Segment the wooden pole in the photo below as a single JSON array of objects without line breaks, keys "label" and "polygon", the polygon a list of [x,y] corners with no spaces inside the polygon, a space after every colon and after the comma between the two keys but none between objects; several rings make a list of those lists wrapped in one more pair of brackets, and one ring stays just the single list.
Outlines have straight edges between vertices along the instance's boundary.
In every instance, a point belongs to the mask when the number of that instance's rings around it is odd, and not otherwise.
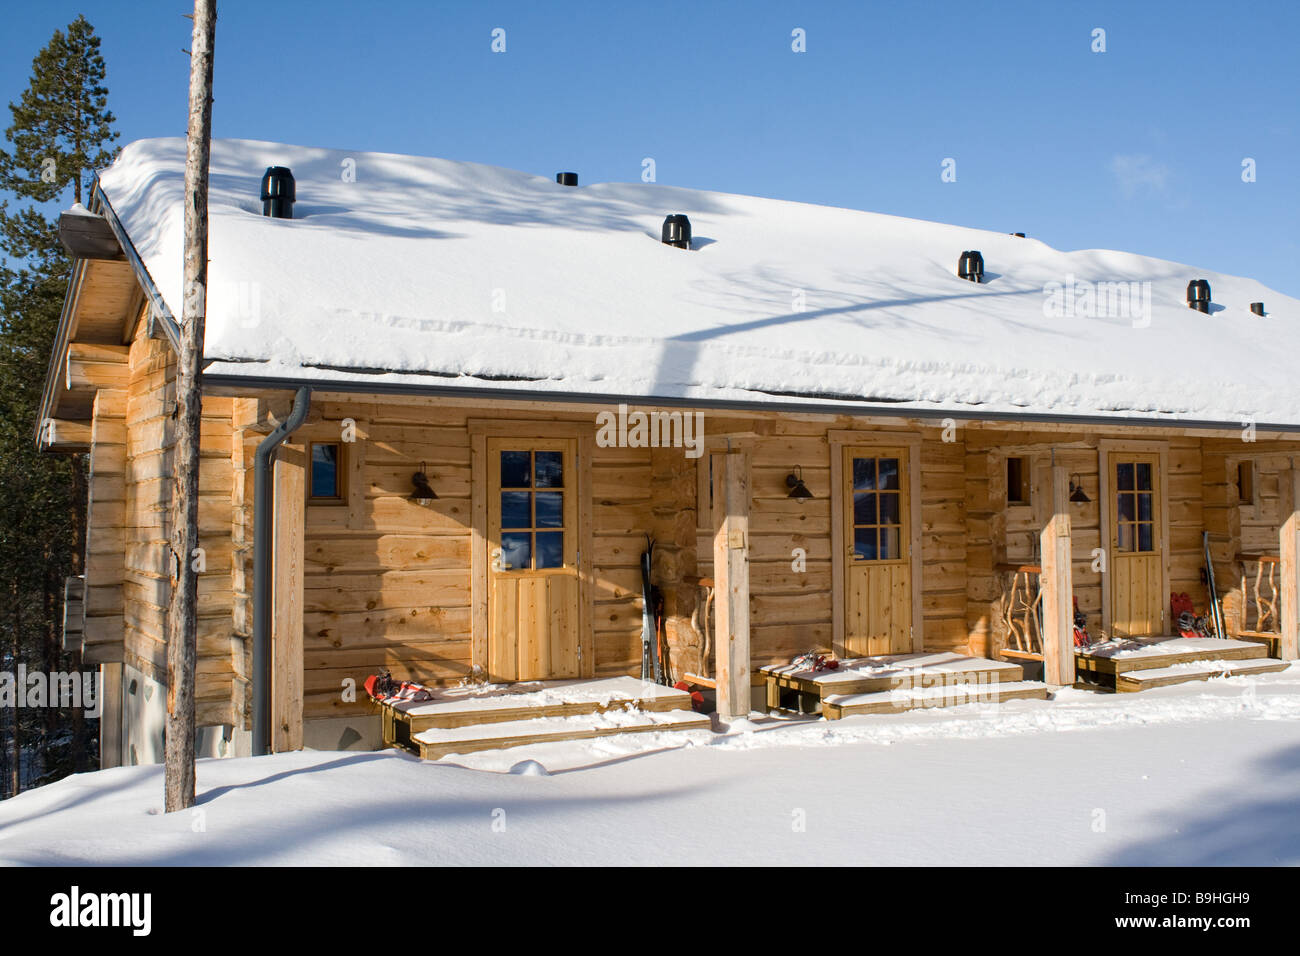
[{"label": "wooden pole", "polygon": [[173,501],[172,541],[174,578],[168,620],[168,686],[165,746],[165,810],[172,813],[195,805],[195,701],[198,572],[194,569],[199,543],[198,510],[201,398],[199,382],[204,338],[208,251],[208,176],[210,152],[213,66],[216,0],[195,0],[192,38],[185,182],[184,241],[184,295],[177,373],[177,435],[174,464],[176,479]]},{"label": "wooden pole", "polygon": [[1300,649],[1300,566],[1300,472],[1293,458],[1289,467],[1280,474],[1281,524],[1279,535],[1281,569],[1281,592],[1279,657],[1283,660],[1296,660]]},{"label": "wooden pole", "polygon": [[272,601],[271,641],[271,753],[303,749],[304,671],[304,637],[303,620],[304,598],[305,458],[305,446],[284,444],[280,447],[273,469],[274,495]]},{"label": "wooden pole", "polygon": [[1041,533],[1041,571],[1040,584],[1043,600],[1043,631],[1042,636],[1046,683],[1057,686],[1073,684],[1075,678],[1073,636],[1072,569],[1071,523],[1068,508],[1068,475],[1065,467],[1053,465],[1051,469],[1051,512]]},{"label": "wooden pole", "polygon": [[716,602],[716,659],[717,712],[723,721],[747,716],[751,709],[750,670],[748,533],[749,489],[749,450],[729,448],[713,453],[714,547],[714,571]]}]

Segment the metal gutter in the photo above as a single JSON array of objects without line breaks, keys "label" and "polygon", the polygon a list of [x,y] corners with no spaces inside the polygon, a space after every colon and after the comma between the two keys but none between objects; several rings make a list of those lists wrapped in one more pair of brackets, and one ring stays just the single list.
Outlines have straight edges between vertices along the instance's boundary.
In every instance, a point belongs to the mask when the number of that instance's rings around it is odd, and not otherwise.
[{"label": "metal gutter", "polygon": [[[309,387],[318,392],[372,393],[457,398],[475,397],[485,400],[559,402],[578,404],[647,404],[670,407],[707,408],[799,414],[814,414],[942,420],[949,418],[968,421],[1022,421],[1048,424],[1120,428],[1149,427],[1240,431],[1244,426],[1242,420],[1226,421],[1139,416],[999,412],[959,409],[924,409],[898,404],[814,402],[791,402],[726,399],[678,398],[639,395],[597,394],[497,388],[313,379]],[[201,376],[204,387],[255,390],[283,390],[301,388],[308,384],[300,379],[206,373]],[[1253,423],[1257,432],[1276,432],[1300,435],[1300,423]]]},{"label": "metal gutter", "polygon": [[273,508],[274,503],[271,473],[277,449],[306,419],[310,407],[311,387],[303,386],[298,388],[291,413],[257,447],[255,459],[254,506],[254,580],[253,663],[252,754],[256,756],[270,753],[270,686],[271,662],[270,651],[273,556],[272,552]]}]

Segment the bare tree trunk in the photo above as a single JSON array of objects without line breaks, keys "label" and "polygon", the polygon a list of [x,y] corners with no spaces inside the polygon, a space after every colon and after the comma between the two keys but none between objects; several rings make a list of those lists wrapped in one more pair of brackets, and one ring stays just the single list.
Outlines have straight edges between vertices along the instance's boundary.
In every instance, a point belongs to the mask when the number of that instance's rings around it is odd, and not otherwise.
[{"label": "bare tree trunk", "polygon": [[86,539],[86,514],[89,492],[84,456],[75,454],[71,457],[72,479],[72,530],[74,539],[72,553],[72,573],[76,575],[81,573],[83,568]]},{"label": "bare tree trunk", "polygon": [[[18,705],[19,701],[15,699],[15,704],[12,708],[12,754],[10,764],[10,796],[15,796],[20,792],[21,786],[20,768],[21,764],[21,752],[20,717],[21,709]],[[20,638],[22,627],[20,590],[16,583],[12,588],[13,611],[12,658],[16,680],[21,648]],[[15,692],[20,695],[25,693],[25,688],[15,685]]]},{"label": "bare tree trunk", "polygon": [[192,41],[185,188],[184,302],[177,372],[177,429],[173,533],[175,579],[169,611],[167,717],[165,747],[165,806],[168,813],[194,806],[195,799],[195,704],[197,576],[193,563],[199,545],[198,499],[201,405],[199,382],[204,337],[207,274],[208,186],[216,0],[195,0]]}]

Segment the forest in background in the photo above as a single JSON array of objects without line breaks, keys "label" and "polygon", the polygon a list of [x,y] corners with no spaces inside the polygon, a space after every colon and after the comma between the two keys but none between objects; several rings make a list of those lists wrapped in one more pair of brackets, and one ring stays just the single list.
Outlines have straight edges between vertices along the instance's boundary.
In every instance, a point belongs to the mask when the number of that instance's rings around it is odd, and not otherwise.
[{"label": "forest in background", "polygon": [[[6,595],[0,613],[0,672],[70,672],[83,670],[80,652],[66,652],[61,645],[64,579],[82,573],[87,499],[86,455],[67,456],[38,452],[35,439],[43,387],[73,263],[57,237],[58,211],[89,200],[94,173],[112,163],[117,154],[100,39],[87,19],[79,16],[34,56],[28,87],[9,103],[11,120],[0,148],[0,587]],[[98,721],[77,709],[5,707],[0,713],[0,798],[73,774],[98,768]]]}]

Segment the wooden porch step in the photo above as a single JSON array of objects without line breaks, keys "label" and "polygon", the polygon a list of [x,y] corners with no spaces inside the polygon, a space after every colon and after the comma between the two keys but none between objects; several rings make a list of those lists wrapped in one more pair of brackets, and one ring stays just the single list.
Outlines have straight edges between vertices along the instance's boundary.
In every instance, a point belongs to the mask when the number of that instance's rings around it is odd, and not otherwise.
[{"label": "wooden porch step", "polygon": [[505,685],[441,689],[433,701],[392,704],[395,719],[407,724],[412,735],[431,728],[449,728],[543,717],[562,717],[633,708],[648,712],[661,712],[691,709],[690,693],[631,677],[621,676],[607,679],[527,682]]},{"label": "wooden porch step", "polygon": [[1285,670],[1289,666],[1288,662],[1266,658],[1231,660],[1197,660],[1160,668],[1147,668],[1125,672],[1116,676],[1116,692],[1137,692],[1154,687],[1167,686],[1225,676],[1246,676]]},{"label": "wooden porch step", "polygon": [[433,760],[451,754],[510,748],[530,744],[595,738],[627,733],[640,733],[711,729],[710,717],[687,710],[645,712],[634,710],[606,710],[600,713],[544,717],[465,726],[429,729],[414,735],[411,741],[420,758]]},{"label": "wooden porch step", "polygon": [[1237,633],[1237,638],[1243,641],[1262,644],[1267,648],[1269,657],[1280,658],[1280,646],[1281,634],[1276,632],[1268,632],[1244,630]]},{"label": "wooden porch step", "polygon": [[1048,699],[1048,688],[1046,684],[1034,681],[992,681],[980,683],[959,683],[921,687],[904,688],[860,694],[844,695],[835,694],[824,697],[821,703],[822,715],[828,719],[838,719],[852,715],[900,713],[911,710],[959,706],[974,703],[995,703],[1017,699]]},{"label": "wooden porch step", "polygon": [[1015,682],[1023,679],[1023,669],[1016,664],[947,652],[894,655],[842,660],[836,670],[812,671],[788,665],[773,665],[760,669],[762,676],[779,687],[818,692],[822,698],[832,694],[845,695],[877,692],[903,687],[927,687],[966,683]]},{"label": "wooden porch step", "polygon": [[1082,675],[1116,675],[1138,670],[1157,669],[1200,660],[1241,660],[1267,657],[1267,648],[1262,644],[1250,641],[1210,638],[1157,637],[1117,639],[1076,650],[1076,670]]}]

